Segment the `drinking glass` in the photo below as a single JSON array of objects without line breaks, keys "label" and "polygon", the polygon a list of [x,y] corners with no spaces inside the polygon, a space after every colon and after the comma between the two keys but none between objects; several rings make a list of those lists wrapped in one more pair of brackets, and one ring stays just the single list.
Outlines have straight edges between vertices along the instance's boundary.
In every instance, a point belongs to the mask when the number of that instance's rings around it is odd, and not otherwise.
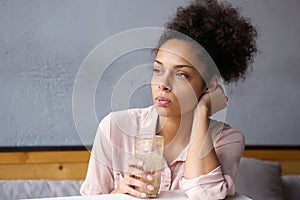
[{"label": "drinking glass", "polygon": [[140,178],[141,180],[150,184],[154,186],[154,190],[150,191],[140,187],[135,187],[139,191],[144,192],[147,194],[146,198],[157,198],[159,194],[160,183],[161,177],[162,162],[163,154],[164,143],[164,139],[162,136],[156,135],[145,134],[141,135],[135,136],[135,157],[143,161],[144,165],[140,169],[152,175],[153,176],[153,180],[151,181],[146,179]]}]

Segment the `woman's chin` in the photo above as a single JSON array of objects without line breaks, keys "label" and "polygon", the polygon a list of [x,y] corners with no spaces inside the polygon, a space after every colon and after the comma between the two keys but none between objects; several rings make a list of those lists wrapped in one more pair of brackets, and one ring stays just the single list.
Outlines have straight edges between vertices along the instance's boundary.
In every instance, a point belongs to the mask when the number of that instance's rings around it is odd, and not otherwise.
[{"label": "woman's chin", "polygon": [[159,116],[164,117],[179,117],[181,116],[180,112],[178,113],[174,110],[176,109],[172,109],[171,107],[158,106],[160,105],[155,105],[156,110]]},{"label": "woman's chin", "polygon": [[159,116],[167,116],[167,108],[166,107],[158,106],[160,105],[155,105],[156,110]]}]

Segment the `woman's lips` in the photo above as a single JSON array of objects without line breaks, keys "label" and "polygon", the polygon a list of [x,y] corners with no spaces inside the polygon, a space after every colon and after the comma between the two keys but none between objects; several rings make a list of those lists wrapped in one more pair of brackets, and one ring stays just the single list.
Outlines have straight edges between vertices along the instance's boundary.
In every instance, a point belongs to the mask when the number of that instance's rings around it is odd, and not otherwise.
[{"label": "woman's lips", "polygon": [[170,100],[164,97],[159,97],[155,98],[156,103],[161,106],[165,106],[164,107],[168,106],[171,102]]}]

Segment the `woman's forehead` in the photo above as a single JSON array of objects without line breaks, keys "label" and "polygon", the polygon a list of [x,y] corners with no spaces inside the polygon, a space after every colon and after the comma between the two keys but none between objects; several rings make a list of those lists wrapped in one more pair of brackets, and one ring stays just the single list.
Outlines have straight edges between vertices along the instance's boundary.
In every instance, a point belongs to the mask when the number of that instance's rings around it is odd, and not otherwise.
[{"label": "woman's forehead", "polygon": [[156,57],[159,61],[164,62],[171,62],[169,63],[164,63],[169,65],[174,64],[186,64],[192,66],[197,69],[199,70],[203,70],[203,66],[204,66],[203,62],[201,62],[198,56],[200,52],[196,50],[190,42],[181,40],[173,39],[171,39],[164,43],[159,49]]}]

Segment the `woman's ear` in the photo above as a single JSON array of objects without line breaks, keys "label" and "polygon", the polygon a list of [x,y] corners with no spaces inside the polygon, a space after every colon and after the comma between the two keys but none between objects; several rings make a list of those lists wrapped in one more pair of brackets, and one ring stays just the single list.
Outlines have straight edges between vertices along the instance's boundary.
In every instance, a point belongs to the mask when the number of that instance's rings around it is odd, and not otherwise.
[{"label": "woman's ear", "polygon": [[215,90],[218,85],[219,77],[216,75],[214,75],[211,80],[209,85],[206,90],[209,92],[213,92],[211,91]]}]

